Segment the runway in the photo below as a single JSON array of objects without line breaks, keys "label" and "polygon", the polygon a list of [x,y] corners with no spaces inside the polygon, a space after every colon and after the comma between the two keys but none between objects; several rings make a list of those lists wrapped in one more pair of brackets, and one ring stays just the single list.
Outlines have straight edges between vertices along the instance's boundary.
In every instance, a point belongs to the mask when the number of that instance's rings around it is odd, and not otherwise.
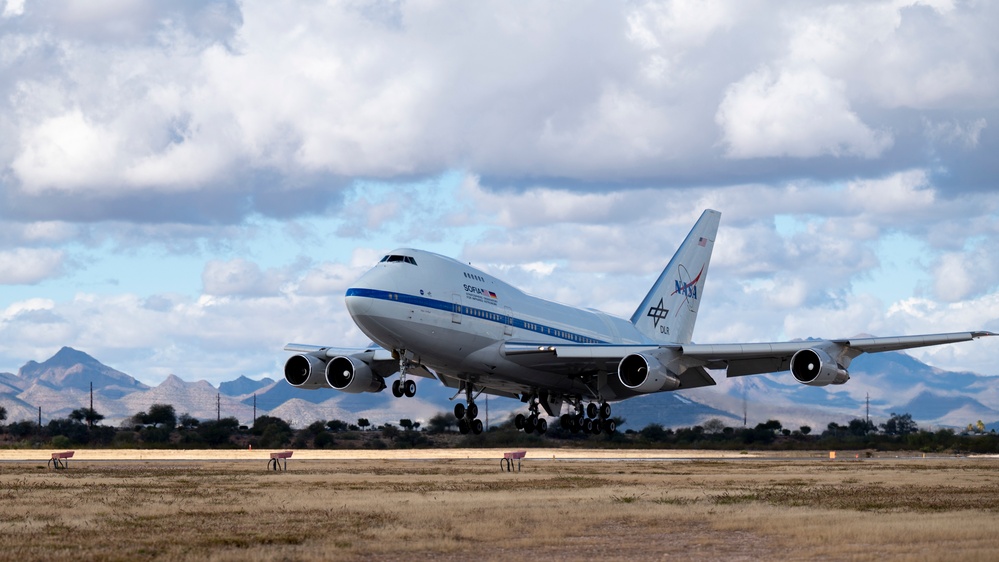
[{"label": "runway", "polygon": [[[569,461],[696,461],[701,460],[806,461],[827,460],[840,461],[878,459],[932,459],[999,458],[999,454],[973,457],[912,452],[835,451],[835,458],[830,458],[830,451],[751,451],[607,449],[537,448],[520,449],[512,448],[470,449],[398,449],[386,450],[352,449],[333,450],[293,449],[292,461],[403,460],[493,460],[503,458],[503,453],[514,450],[527,450],[524,462],[544,460]],[[189,461],[258,461],[266,463],[274,449],[76,449],[70,462]],[[0,462],[47,462],[52,454],[66,449],[0,449]]]}]

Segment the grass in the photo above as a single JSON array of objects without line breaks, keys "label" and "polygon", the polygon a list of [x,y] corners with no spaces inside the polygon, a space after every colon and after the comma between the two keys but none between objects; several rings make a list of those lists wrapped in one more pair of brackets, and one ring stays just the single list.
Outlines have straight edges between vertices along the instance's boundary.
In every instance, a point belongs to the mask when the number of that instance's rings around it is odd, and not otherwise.
[{"label": "grass", "polygon": [[519,473],[500,472],[494,459],[433,461],[377,460],[295,462],[284,472],[266,471],[261,463],[230,462],[76,463],[64,471],[39,470],[30,463],[0,463],[0,551],[5,559],[44,560],[337,560],[438,558],[444,560],[542,558],[559,560],[597,557],[610,560],[661,558],[666,555],[700,559],[907,559],[990,560],[999,547],[999,462],[995,460],[864,461],[860,462],[738,460],[694,462],[631,461],[605,462],[533,460]]}]

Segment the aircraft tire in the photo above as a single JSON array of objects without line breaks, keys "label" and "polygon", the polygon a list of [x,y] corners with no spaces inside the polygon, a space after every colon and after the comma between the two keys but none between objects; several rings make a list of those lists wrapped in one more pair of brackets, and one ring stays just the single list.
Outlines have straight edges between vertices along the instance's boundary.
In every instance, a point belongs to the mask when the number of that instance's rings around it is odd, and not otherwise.
[{"label": "aircraft tire", "polygon": [[526,417],[522,414],[517,414],[514,421],[515,427],[519,430],[523,430],[526,425]]},{"label": "aircraft tire", "polygon": [[594,420],[592,426],[592,434],[595,435],[599,435],[601,432],[601,428],[602,424],[603,423],[598,420]]},{"label": "aircraft tire", "polygon": [[527,417],[525,424],[525,432],[530,433],[535,432],[538,428],[538,421],[539,419],[537,415],[532,413],[531,415]]},{"label": "aircraft tire", "polygon": [[596,418],[598,414],[598,407],[596,403],[591,403],[587,405],[586,411],[587,417],[592,418]]},{"label": "aircraft tire", "polygon": [[468,420],[461,418],[458,422],[458,428],[460,433],[464,435],[464,434],[468,434],[471,429],[470,425]]},{"label": "aircraft tire", "polygon": [[461,420],[465,418],[466,409],[465,405],[461,403],[455,404],[453,412],[455,417],[459,420]]},{"label": "aircraft tire", "polygon": [[400,398],[404,395],[404,391],[401,387],[400,380],[394,380],[392,386],[392,393],[396,398]]},{"label": "aircraft tire", "polygon": [[542,418],[537,420],[536,427],[537,433],[540,435],[546,433],[548,426],[547,421]]},{"label": "aircraft tire", "polygon": [[599,408],[599,417],[605,420],[610,418],[612,411],[611,406],[608,402],[603,402]]},{"label": "aircraft tire", "polygon": [[403,391],[406,396],[411,398],[416,395],[416,383],[411,380],[407,380],[403,386]]},{"label": "aircraft tire", "polygon": [[581,426],[581,430],[585,433],[592,433],[593,423],[592,419],[587,418],[582,422]]},{"label": "aircraft tire", "polygon": [[476,404],[473,403],[468,405],[466,409],[466,416],[471,420],[476,419],[478,414],[478,408]]},{"label": "aircraft tire", "polygon": [[481,420],[475,419],[470,422],[471,426],[472,433],[479,436],[483,431],[483,424]]},{"label": "aircraft tire", "polygon": [[612,419],[607,419],[603,422],[604,424],[604,430],[608,433],[614,433],[616,430],[616,424]]},{"label": "aircraft tire", "polygon": [[572,427],[573,416],[569,414],[562,414],[559,419],[560,425],[564,430],[571,431]]}]

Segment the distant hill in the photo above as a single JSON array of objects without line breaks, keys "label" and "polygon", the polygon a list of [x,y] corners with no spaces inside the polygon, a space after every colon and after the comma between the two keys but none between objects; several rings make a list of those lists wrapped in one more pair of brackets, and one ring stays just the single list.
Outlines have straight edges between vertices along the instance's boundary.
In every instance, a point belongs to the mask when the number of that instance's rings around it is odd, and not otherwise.
[{"label": "distant hill", "polygon": [[251,379],[245,376],[241,376],[234,381],[224,382],[219,385],[219,392],[224,395],[231,396],[240,396],[254,393],[261,389],[271,385],[275,382],[272,378],[264,378],[260,380]]},{"label": "distant hill", "polygon": [[[831,420],[840,423],[865,416],[869,395],[871,418],[878,424],[893,412],[910,413],[921,427],[944,426],[962,428],[981,419],[990,428],[999,426],[999,378],[964,372],[947,372],[927,365],[902,352],[860,355],[851,366],[851,380],[843,386],[809,387],[796,383],[788,373],[727,379],[723,373],[714,373],[719,385],[685,392],[651,394],[613,404],[613,414],[627,420],[621,429],[640,429],[653,422],[668,427],[696,425],[714,417],[733,427],[742,425],[744,411],[750,426],[774,418],[793,430],[804,424],[821,431]],[[374,423],[397,422],[402,418],[425,421],[437,413],[451,411],[453,391],[432,380],[419,380],[417,397],[397,400],[390,392],[347,394],[327,389],[310,391],[293,388],[282,379],[253,380],[243,376],[215,387],[205,381],[190,382],[173,374],[154,388],[104,364],[84,352],[65,347],[43,362],[28,361],[16,374],[0,373],[0,404],[8,410],[8,422],[37,419],[40,405],[43,421],[68,416],[74,409],[89,406],[91,382],[95,409],[106,417],[104,424],[117,425],[156,403],[172,404],[178,414],[187,413],[199,419],[234,416],[244,424],[252,423],[254,413],[276,415],[301,428],[316,420],[341,419],[352,423],[363,416]],[[501,423],[526,407],[517,400],[493,397],[488,399],[489,423]],[[478,401],[484,419],[486,400],[484,395]]]}]

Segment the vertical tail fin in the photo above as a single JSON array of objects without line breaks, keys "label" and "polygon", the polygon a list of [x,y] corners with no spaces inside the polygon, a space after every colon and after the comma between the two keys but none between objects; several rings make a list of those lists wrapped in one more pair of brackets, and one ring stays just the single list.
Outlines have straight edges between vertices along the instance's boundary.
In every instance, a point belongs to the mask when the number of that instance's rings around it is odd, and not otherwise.
[{"label": "vertical tail fin", "polygon": [[640,332],[659,343],[689,343],[691,339],[720,219],[720,212],[708,209],[704,211],[645,298],[632,316],[631,321]]}]

